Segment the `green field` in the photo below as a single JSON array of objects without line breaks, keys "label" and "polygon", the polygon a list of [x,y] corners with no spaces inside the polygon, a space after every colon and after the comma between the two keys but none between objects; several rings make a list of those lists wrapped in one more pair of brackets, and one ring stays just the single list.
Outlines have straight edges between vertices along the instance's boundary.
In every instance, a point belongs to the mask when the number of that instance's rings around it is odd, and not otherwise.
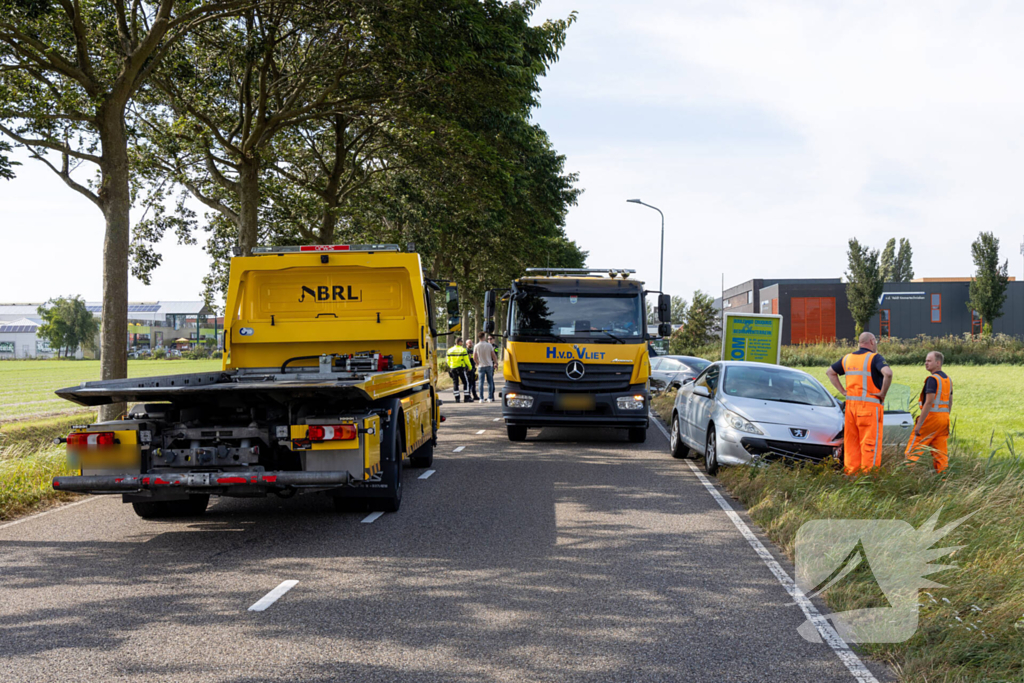
[{"label": "green field", "polygon": [[[53,395],[55,390],[100,378],[100,361],[48,360],[0,361],[0,424],[7,422],[61,414],[85,409]],[[196,361],[182,360],[129,360],[128,365],[128,377],[140,377],[219,370],[222,366],[222,361],[218,359]]]},{"label": "green field", "polygon": [[[1024,449],[1024,367],[1011,365],[959,366],[948,365],[943,369],[952,379],[954,387],[954,401],[952,417],[955,421],[956,435],[965,447],[979,454],[988,455],[991,451],[989,447],[990,439],[997,446],[1002,446],[1000,453],[1007,453],[1006,439],[1011,436],[1015,441],[1014,447],[1019,452]],[[923,366],[893,366],[894,375],[893,384],[908,387],[903,392],[915,397],[913,405],[927,375]],[[827,388],[832,387],[825,375],[825,367],[802,367],[801,369],[818,378]]]}]

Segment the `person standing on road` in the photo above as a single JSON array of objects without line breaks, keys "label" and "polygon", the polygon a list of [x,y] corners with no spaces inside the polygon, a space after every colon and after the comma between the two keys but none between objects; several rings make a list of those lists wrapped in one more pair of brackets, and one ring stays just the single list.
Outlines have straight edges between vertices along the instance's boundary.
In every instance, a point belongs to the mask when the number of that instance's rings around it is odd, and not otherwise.
[{"label": "person standing on road", "polygon": [[463,387],[463,393],[467,403],[470,402],[469,383],[468,373],[469,361],[468,353],[462,342],[462,338],[457,338],[454,345],[447,350],[446,358],[450,375],[453,381],[453,391],[456,404],[460,402],[459,389],[460,379]]},{"label": "person standing on road", "polygon": [[[882,461],[884,401],[894,374],[881,355],[877,353],[877,340],[871,332],[863,332],[859,338],[859,350],[846,355],[826,370],[827,377],[842,395],[846,397],[844,436],[844,470],[846,474],[852,474],[878,467]],[[839,380],[839,375],[846,375],[845,389]]]},{"label": "person standing on road", "polygon": [[922,453],[931,453],[935,472],[942,473],[948,465],[948,441],[953,388],[951,380],[942,370],[944,355],[938,351],[932,351],[926,355],[925,367],[929,374],[925,381],[919,399],[920,414],[917,419],[912,436],[906,448],[907,459],[917,462]]},{"label": "person standing on road", "polygon": [[[475,346],[473,356],[478,368],[479,378],[479,394],[482,401],[493,402],[495,389],[494,382],[494,369],[497,362],[497,357],[493,345],[487,341],[485,333],[480,333],[479,340]],[[484,400],[484,384],[486,378],[488,385],[488,397]]]},{"label": "person standing on road", "polygon": [[477,369],[473,354],[474,345],[468,338],[466,342],[466,347],[469,366],[467,371],[472,397],[468,402],[477,401],[479,400],[479,396],[477,392]]}]

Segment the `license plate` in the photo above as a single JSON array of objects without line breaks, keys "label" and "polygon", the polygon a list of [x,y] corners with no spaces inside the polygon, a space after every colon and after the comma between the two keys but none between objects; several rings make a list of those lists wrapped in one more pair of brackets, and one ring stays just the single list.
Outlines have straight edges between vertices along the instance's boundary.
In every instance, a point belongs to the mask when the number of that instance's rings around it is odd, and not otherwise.
[{"label": "license plate", "polygon": [[578,411],[593,410],[596,404],[593,396],[588,394],[558,394],[556,397],[556,407],[561,410],[573,410]]}]

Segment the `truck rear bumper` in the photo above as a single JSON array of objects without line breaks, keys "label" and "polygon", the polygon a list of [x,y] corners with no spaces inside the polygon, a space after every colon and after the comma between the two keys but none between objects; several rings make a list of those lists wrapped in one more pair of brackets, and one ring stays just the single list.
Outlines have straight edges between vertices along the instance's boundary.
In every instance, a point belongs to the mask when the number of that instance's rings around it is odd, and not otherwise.
[{"label": "truck rear bumper", "polygon": [[[627,389],[611,392],[567,392],[563,395],[579,396],[584,394],[593,398],[592,410],[561,410],[557,409],[559,392],[538,390],[533,388],[524,388],[517,382],[507,382],[502,393],[502,415],[507,425],[533,427],[595,427],[618,428],[647,428],[649,423],[649,393],[643,384],[632,385]],[[534,398],[530,408],[512,408],[507,405],[506,396],[510,392]],[[642,409],[619,409],[617,403],[617,398],[638,395],[644,396],[644,404]]]},{"label": "truck rear bumper", "polygon": [[156,473],[132,475],[122,474],[74,476],[62,476],[53,478],[52,485],[55,490],[89,493],[119,493],[152,490],[188,490],[194,492],[213,492],[228,491],[241,493],[247,490],[266,490],[270,488],[301,487],[331,487],[347,485],[351,482],[350,474],[345,471],[338,472],[324,471],[307,472],[297,471],[275,471],[271,472],[210,472],[173,474],[169,473]]}]

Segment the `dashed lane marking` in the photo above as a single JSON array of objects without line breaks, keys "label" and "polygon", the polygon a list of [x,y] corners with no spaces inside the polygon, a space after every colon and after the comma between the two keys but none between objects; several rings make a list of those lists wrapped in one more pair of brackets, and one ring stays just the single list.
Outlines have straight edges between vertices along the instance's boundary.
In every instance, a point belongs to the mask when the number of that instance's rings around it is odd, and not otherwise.
[{"label": "dashed lane marking", "polygon": [[[691,461],[686,461],[690,468],[747,541],[810,621],[815,625],[820,635],[831,648],[859,683],[879,683],[874,676],[803,592],[731,506],[708,479]],[[652,415],[652,422],[656,425],[666,438],[670,440],[669,433],[659,420]]]},{"label": "dashed lane marking", "polygon": [[80,505],[99,500],[101,496],[91,496],[86,499],[67,504],[13,521],[0,525],[0,530],[35,519]]},{"label": "dashed lane marking", "polygon": [[464,450],[465,448],[465,446],[459,446],[453,450],[453,453],[458,453]]},{"label": "dashed lane marking", "polygon": [[476,435],[480,435],[484,434],[486,430],[480,430],[476,432]]},{"label": "dashed lane marking", "polygon": [[499,417],[492,419],[492,422],[498,422],[502,420],[504,418],[500,417]]},{"label": "dashed lane marking", "polygon": [[423,480],[430,478],[435,472],[435,470],[429,469],[419,476],[418,479],[425,479]]},{"label": "dashed lane marking", "polygon": [[361,521],[361,523],[368,524],[372,523],[378,519],[385,513],[381,511],[377,511],[370,514]]},{"label": "dashed lane marking", "polygon": [[285,594],[298,584],[298,580],[288,580],[283,582],[263,597],[258,601],[248,608],[248,611],[260,612],[264,611]]}]

